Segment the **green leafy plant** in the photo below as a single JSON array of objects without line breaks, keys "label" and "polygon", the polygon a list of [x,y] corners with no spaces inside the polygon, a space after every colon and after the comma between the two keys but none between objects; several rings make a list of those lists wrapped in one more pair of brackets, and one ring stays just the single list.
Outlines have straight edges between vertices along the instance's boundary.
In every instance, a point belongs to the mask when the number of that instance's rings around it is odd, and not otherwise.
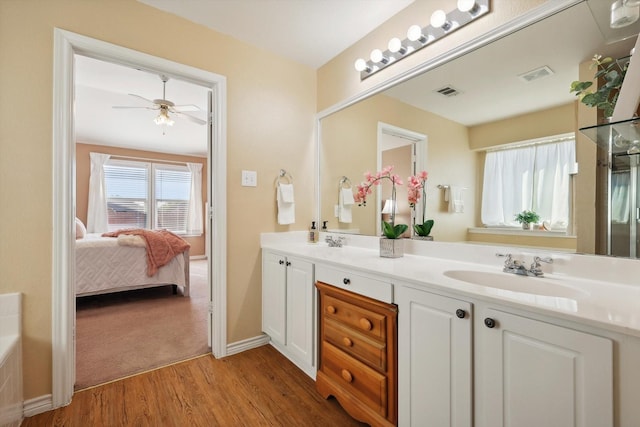
[{"label": "green leafy plant", "polygon": [[571,83],[570,92],[574,93],[583,104],[603,110],[604,117],[611,117],[619,95],[619,90],[622,85],[628,66],[628,60],[622,66],[616,61],[609,57],[602,58],[602,55],[594,55],[590,69],[597,68],[593,79],[598,79],[602,78],[603,82],[599,85],[595,91],[591,90],[593,83],[592,81],[575,81]]},{"label": "green leafy plant", "polygon": [[429,235],[434,224],[434,220],[428,220],[426,221],[425,221],[421,224],[415,224],[414,226],[414,230],[418,236],[429,236]]},{"label": "green leafy plant", "polygon": [[402,181],[398,175],[392,174],[393,166],[387,166],[381,171],[373,175],[369,172],[365,173],[365,181],[358,185],[356,194],[354,196],[354,200],[361,206],[366,206],[366,199],[369,194],[372,194],[372,187],[380,184],[384,179],[391,181],[392,185],[392,192],[391,197],[392,203],[391,222],[382,221],[382,232],[385,237],[389,239],[398,239],[409,227],[405,224],[395,224],[396,190],[396,185],[403,185]]},{"label": "green leafy plant", "polygon": [[536,212],[529,210],[525,210],[515,216],[515,220],[519,223],[523,223],[534,224],[540,221],[540,217]]}]

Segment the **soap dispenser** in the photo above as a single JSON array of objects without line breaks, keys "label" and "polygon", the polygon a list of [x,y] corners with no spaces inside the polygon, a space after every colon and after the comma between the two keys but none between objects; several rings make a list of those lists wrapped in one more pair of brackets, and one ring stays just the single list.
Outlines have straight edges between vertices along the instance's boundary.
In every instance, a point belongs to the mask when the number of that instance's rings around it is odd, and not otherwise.
[{"label": "soap dispenser", "polygon": [[317,243],[318,241],[318,231],[316,227],[316,222],[312,221],[311,227],[310,227],[308,235],[308,242],[311,243]]},{"label": "soap dispenser", "polygon": [[326,233],[327,232],[328,232],[327,222],[329,221],[323,221],[323,223],[321,231]]}]

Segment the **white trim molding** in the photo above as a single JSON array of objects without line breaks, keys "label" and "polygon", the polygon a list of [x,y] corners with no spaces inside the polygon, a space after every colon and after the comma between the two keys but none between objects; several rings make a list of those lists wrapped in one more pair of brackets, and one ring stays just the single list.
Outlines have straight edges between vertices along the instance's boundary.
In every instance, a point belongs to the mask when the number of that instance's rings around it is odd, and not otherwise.
[{"label": "white trim molding", "polygon": [[75,141],[73,115],[74,55],[79,54],[111,62],[158,72],[209,88],[213,92],[212,115],[211,120],[214,128],[210,140],[210,168],[213,172],[209,183],[216,203],[211,212],[214,217],[211,244],[212,290],[214,305],[212,335],[212,352],[216,358],[227,354],[226,339],[226,133],[226,78],[220,75],[63,30],[54,27],[53,112],[53,193],[52,326],[52,389],[50,410],[70,404],[75,378],[74,342],[75,338],[75,296],[73,290],[75,261],[74,256],[75,178]]},{"label": "white trim molding", "polygon": [[227,346],[227,355],[232,355],[263,346],[270,342],[270,337],[265,334],[262,335],[243,340],[232,343]]}]

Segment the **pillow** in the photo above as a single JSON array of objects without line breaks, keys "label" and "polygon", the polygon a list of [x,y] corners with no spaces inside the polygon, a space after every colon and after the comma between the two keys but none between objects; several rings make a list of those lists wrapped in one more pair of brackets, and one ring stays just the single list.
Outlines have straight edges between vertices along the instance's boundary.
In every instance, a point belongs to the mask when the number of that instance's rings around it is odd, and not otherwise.
[{"label": "pillow", "polygon": [[85,226],[82,221],[78,218],[76,216],[75,221],[75,229],[76,239],[81,239],[85,237],[87,231]]}]

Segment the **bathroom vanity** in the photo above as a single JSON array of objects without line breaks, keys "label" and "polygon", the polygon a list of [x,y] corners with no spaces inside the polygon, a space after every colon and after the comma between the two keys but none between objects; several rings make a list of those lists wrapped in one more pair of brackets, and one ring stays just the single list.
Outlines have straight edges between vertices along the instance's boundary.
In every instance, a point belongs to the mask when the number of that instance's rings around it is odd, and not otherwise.
[{"label": "bathroom vanity", "polygon": [[[507,426],[635,426],[640,418],[640,407],[636,400],[640,393],[640,289],[638,282],[640,267],[637,261],[471,244],[407,241],[403,258],[391,259],[379,257],[376,237],[350,236],[344,246],[336,248],[323,244],[306,244],[302,232],[262,234],[263,256],[295,257],[313,265],[314,276],[306,279],[304,295],[298,300],[286,299],[285,312],[295,311],[303,301],[313,300],[308,313],[313,363],[305,372],[316,378],[322,395],[333,394],[352,416],[378,426],[386,423],[367,420],[342,401],[358,399],[358,393],[351,393],[348,400],[340,393],[355,387],[359,377],[346,366],[335,365],[355,359],[370,369],[361,371],[368,390],[395,389],[392,363],[397,365],[397,424],[401,426],[419,425],[492,427]],[[357,355],[351,345],[360,317],[352,325],[326,315],[337,306],[320,298],[314,284],[324,293],[339,295],[344,291],[392,310],[397,307],[397,353],[378,357],[384,349],[394,349],[390,340],[369,341],[367,356]],[[528,277],[502,272],[504,260],[494,255],[508,251],[522,262],[530,263],[535,255],[553,257],[553,264],[542,266],[544,277]],[[325,387],[324,356],[329,353],[332,384],[338,386],[333,393]],[[379,368],[383,359],[391,375]],[[395,331],[385,331],[387,339]],[[262,329],[271,336],[265,324]],[[386,398],[395,399],[392,392]],[[263,300],[273,297],[265,294]]]}]

